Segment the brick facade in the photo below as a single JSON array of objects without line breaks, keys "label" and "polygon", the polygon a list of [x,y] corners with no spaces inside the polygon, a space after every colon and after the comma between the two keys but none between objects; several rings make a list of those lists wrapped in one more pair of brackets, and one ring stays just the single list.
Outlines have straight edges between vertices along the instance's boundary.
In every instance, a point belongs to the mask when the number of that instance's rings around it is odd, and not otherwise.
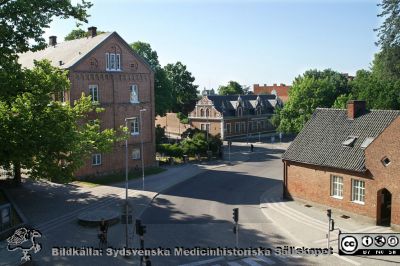
[{"label": "brick facade", "polygon": [[282,83],[279,85],[275,84],[267,86],[269,85],[265,84],[263,85],[255,84],[253,86],[253,90],[254,94],[258,95],[265,94],[272,94],[276,93],[277,96],[285,103],[288,101],[289,97],[289,92],[291,88],[291,86]]},{"label": "brick facade", "polygon": [[[139,110],[146,109],[142,114],[142,123],[141,127],[142,131],[137,135],[129,137],[128,144],[128,167],[131,168],[141,167],[141,159],[132,159],[132,151],[135,149],[140,149],[141,137],[143,138],[144,163],[145,167],[151,166],[155,164],[154,99],[154,76],[152,71],[133,52],[129,46],[116,34],[113,34],[99,46],[71,69],[70,68],[69,77],[71,81],[71,88],[69,98],[71,103],[80,97],[83,91],[87,96],[89,93],[89,85],[98,85],[100,107],[106,110],[99,114],[93,114],[88,119],[100,119],[101,129],[110,128],[117,130],[120,126],[125,125],[125,118],[130,117],[140,117]],[[90,157],[86,163],[75,175],[82,176],[102,174],[123,171],[125,168],[125,143],[117,143],[112,152],[107,154],[102,154],[101,165],[92,165],[92,160]],[[106,71],[106,53],[113,53],[120,54],[121,66],[121,71]],[[138,91],[139,103],[130,103],[130,85],[138,85]],[[128,129],[131,125],[128,121]]]},{"label": "brick facade", "polygon": [[215,135],[219,134],[222,139],[228,139],[231,137],[244,136],[267,132],[273,132],[275,130],[270,121],[272,116],[273,108],[263,110],[258,113],[254,110],[250,111],[243,108],[241,111],[237,110],[233,113],[229,115],[225,115],[217,109],[212,100],[209,100],[207,96],[205,96],[199,101],[198,101],[193,111],[189,115],[190,126],[196,128],[206,130],[207,124],[209,129],[210,134]]},{"label": "brick facade", "polygon": [[159,125],[164,128],[165,128],[165,135],[170,138],[172,138],[176,137],[180,138],[180,135],[189,128],[191,128],[192,127],[188,124],[182,124],[178,118],[176,113],[166,113],[166,115],[161,117],[162,116],[157,116],[155,122],[155,126]]},{"label": "brick facade", "polygon": [[[374,219],[378,225],[382,223],[381,214],[385,205],[381,205],[383,202],[382,190],[387,189],[391,194],[390,218],[391,226],[396,229],[400,229],[400,120],[399,116],[365,149],[365,162],[367,169],[364,173],[307,164],[284,160],[284,189],[286,197],[301,199],[340,209],[347,212],[365,216]],[[365,194],[364,203],[357,203],[352,200],[352,180],[360,180],[365,182]],[[338,176],[343,178],[343,194],[342,198],[332,196],[331,176]],[[387,157],[391,162],[385,166],[383,161]]]}]

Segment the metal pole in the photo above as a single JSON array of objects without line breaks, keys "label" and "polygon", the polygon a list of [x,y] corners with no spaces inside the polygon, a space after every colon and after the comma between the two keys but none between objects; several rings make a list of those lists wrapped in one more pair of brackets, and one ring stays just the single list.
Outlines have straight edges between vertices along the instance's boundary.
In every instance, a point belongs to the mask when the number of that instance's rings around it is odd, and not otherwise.
[{"label": "metal pole", "polygon": [[331,218],[328,218],[328,239],[327,246],[329,250],[330,248],[330,230]]},{"label": "metal pole", "polygon": [[239,233],[238,228],[239,230],[239,225],[240,224],[236,223],[236,248],[239,248]]},{"label": "metal pole", "polygon": [[140,112],[140,130],[141,148],[141,156],[142,172],[142,190],[144,191],[145,186],[144,175],[144,152],[143,147],[142,126],[142,112],[146,111],[146,109],[141,109]]},{"label": "metal pole", "polygon": [[[125,167],[126,165],[125,173],[125,196],[125,211],[126,219],[125,224],[126,244],[126,248],[128,248],[128,138],[126,138],[125,143]],[[127,129],[128,125],[128,119],[125,119],[125,126]],[[129,133],[128,131],[128,135],[129,137]]]},{"label": "metal pole", "polygon": [[231,145],[229,141],[228,140],[228,151],[229,163],[230,165],[231,159],[230,155]]}]

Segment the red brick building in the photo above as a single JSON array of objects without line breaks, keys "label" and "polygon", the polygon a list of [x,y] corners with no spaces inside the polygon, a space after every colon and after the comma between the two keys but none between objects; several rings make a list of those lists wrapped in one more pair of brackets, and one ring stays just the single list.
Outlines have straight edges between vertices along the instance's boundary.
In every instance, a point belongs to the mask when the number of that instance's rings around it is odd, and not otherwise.
[{"label": "red brick building", "polygon": [[272,94],[276,95],[281,99],[283,103],[287,102],[289,98],[289,92],[291,88],[291,86],[286,85],[282,83],[280,85],[274,84],[270,86],[269,86],[265,84],[261,86],[258,84],[254,84],[253,87],[254,94],[258,95],[267,94]]},{"label": "red brick building", "polygon": [[[128,124],[131,134],[128,141],[129,145],[129,168],[141,167],[141,160],[143,156],[145,168],[155,163],[154,100],[154,74],[149,65],[139,56],[130,47],[116,32],[96,35],[96,27],[90,27],[89,31],[90,37],[57,43],[55,36],[51,36],[48,47],[42,51],[30,52],[20,55],[19,62],[25,67],[33,67],[33,60],[49,59],[53,65],[68,70],[71,84],[70,90],[63,95],[64,101],[73,104],[74,100],[80,99],[82,93],[92,96],[92,100],[97,102],[105,111],[99,114],[92,114],[90,120],[99,119],[101,128],[112,128],[117,130],[121,125],[125,125],[125,118],[134,117]],[[103,154],[95,153],[75,175],[82,176],[102,174],[111,172],[120,171],[125,168],[125,143],[117,143],[111,153]],[[144,148],[144,156],[141,155],[141,138],[143,138]],[[143,108],[142,115],[142,125],[140,125],[140,112]]]},{"label": "red brick building", "polygon": [[339,109],[318,108],[288,149],[283,155],[284,171],[284,196],[313,202],[339,209],[352,215],[356,214],[372,218],[378,225],[390,225],[395,228],[400,229],[400,110],[365,110],[365,101],[349,101],[347,110]]},{"label": "red brick building", "polygon": [[217,95],[208,95],[199,100],[196,104],[195,108],[189,115],[189,122],[192,127],[208,131],[213,135],[220,134],[221,139],[228,139],[232,137],[243,136],[267,132],[272,132],[276,130],[271,124],[270,119],[274,112],[275,107],[282,104],[280,100],[274,95],[229,95],[225,96]]}]

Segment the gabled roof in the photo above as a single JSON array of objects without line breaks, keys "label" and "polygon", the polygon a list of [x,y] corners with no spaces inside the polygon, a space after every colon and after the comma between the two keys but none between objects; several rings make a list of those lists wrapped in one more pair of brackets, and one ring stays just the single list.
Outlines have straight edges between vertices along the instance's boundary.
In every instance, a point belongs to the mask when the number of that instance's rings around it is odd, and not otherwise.
[{"label": "gabled roof", "polygon": [[[364,150],[361,146],[366,138],[375,138],[400,115],[400,111],[396,110],[372,110],[352,120],[347,118],[347,110],[341,109],[317,108],[310,119],[305,125],[303,129],[289,147],[282,157],[285,160],[314,165],[330,167],[360,172],[366,171]],[[347,144],[352,137],[356,137],[354,142]]]},{"label": "gabled roof", "polygon": [[279,103],[275,95],[208,95],[207,98],[213,102],[214,106],[219,112],[224,113],[234,110],[236,110],[239,105],[239,96],[241,100],[240,106],[244,108],[251,109],[255,109],[256,105],[255,101],[257,101],[257,97],[260,105],[265,108],[274,108]]},{"label": "gabled roof", "polygon": [[[71,68],[87,56],[99,46],[112,36],[116,37],[136,56],[151,72],[152,70],[149,64],[129,46],[124,39],[119,36],[116,32],[106,32],[93,37],[87,37],[58,43],[54,46],[49,46],[45,49],[34,52],[27,52],[19,55],[19,62],[23,67],[30,68],[34,68],[34,60],[41,60],[46,59],[50,60],[53,66],[66,69]],[[61,60],[62,65],[59,64]]]}]

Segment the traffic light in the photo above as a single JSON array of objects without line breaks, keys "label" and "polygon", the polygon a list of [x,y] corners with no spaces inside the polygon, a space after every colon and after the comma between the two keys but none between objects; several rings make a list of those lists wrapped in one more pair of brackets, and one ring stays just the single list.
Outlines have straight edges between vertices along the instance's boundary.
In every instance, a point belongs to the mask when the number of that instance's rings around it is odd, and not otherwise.
[{"label": "traffic light", "polygon": [[331,209],[327,209],[327,215],[330,220],[331,218],[332,213]]},{"label": "traffic light", "polygon": [[239,219],[239,210],[238,208],[234,208],[233,211],[233,219],[235,223],[237,223]]},{"label": "traffic light", "polygon": [[334,231],[336,229],[334,228],[335,224],[335,223],[333,219],[331,221],[330,231]]},{"label": "traffic light", "polygon": [[236,226],[233,226],[233,233],[236,234],[237,233],[237,229]]}]

